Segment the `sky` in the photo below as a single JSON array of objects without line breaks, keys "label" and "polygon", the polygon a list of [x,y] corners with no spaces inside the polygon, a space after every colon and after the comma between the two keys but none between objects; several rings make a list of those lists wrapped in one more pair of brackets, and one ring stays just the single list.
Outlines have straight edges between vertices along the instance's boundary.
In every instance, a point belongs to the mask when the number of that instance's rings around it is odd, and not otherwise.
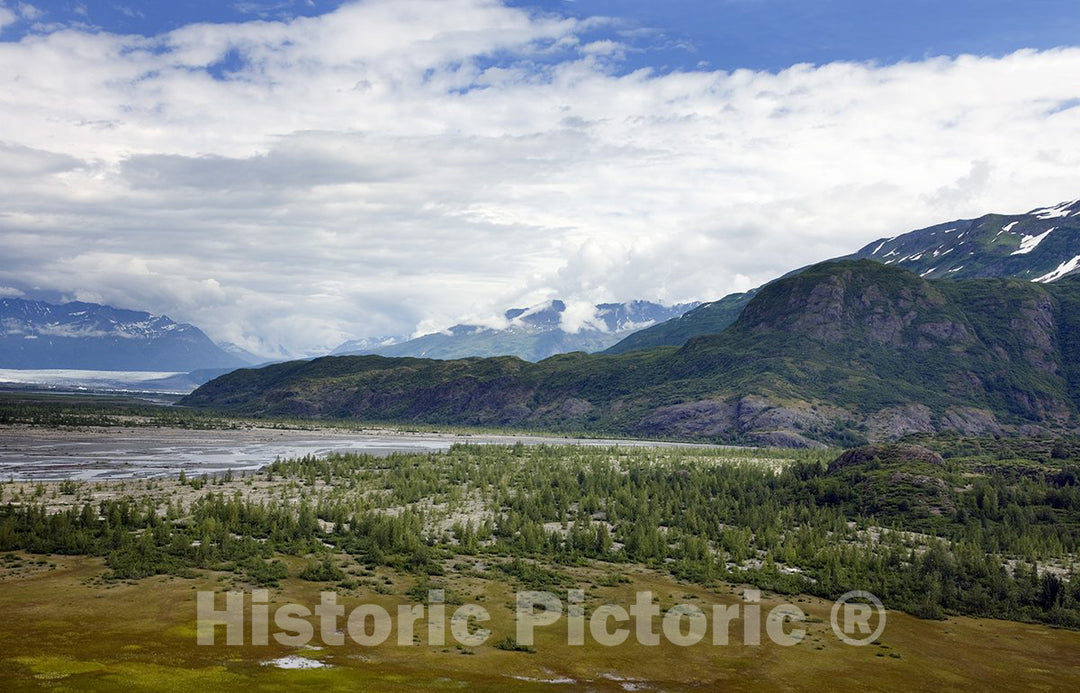
[{"label": "sky", "polygon": [[878,238],[957,218],[1026,211],[1080,196],[1080,3],[1069,1],[925,0],[576,0],[432,0],[145,2],[0,0],[0,296],[93,301],[165,314],[268,358],[324,353],[349,338],[428,333],[461,322],[496,324],[503,310],[561,297],[578,317],[584,304],[641,299],[676,302],[714,299],[759,285],[793,268],[854,251]]}]

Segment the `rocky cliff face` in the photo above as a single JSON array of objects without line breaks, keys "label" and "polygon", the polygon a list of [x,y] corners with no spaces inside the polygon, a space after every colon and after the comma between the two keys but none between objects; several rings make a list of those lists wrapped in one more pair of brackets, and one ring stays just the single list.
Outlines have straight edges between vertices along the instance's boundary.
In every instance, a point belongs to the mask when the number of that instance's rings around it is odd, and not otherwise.
[{"label": "rocky cliff face", "polygon": [[782,331],[832,343],[857,340],[895,348],[927,349],[938,343],[969,343],[972,339],[972,334],[962,315],[952,308],[940,290],[910,274],[888,275],[889,284],[882,283],[883,276],[857,264],[849,264],[841,270],[812,270],[762,290],[759,299],[751,302],[740,317],[739,328],[759,334]]}]

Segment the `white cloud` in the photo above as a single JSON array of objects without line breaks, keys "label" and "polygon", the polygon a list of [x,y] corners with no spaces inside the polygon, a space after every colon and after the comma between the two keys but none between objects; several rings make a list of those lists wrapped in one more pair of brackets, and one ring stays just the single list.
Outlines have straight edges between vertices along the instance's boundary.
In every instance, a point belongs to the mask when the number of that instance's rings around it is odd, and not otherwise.
[{"label": "white cloud", "polygon": [[[189,26],[153,39],[68,30],[0,44],[0,284],[84,295],[197,323],[215,337],[264,354],[329,348],[347,338],[437,329],[457,322],[498,323],[503,309],[558,298],[582,307],[609,300],[707,300],[766,281],[794,267],[849,252],[876,238],[949,219],[993,211],[1016,212],[1075,198],[1080,149],[1080,49],[1025,51],[999,58],[962,57],[880,66],[858,64],[800,65],[781,72],[617,73],[620,39],[595,40],[605,24],[534,15],[487,0],[374,0],[345,6],[328,15],[291,21]],[[240,68],[216,80],[207,70],[235,62]]]},{"label": "white cloud", "polygon": [[41,10],[32,4],[20,2],[17,6],[18,13],[23,18],[31,21],[40,18],[42,14]]},{"label": "white cloud", "polygon": [[2,4],[0,4],[0,32],[7,26],[16,22],[18,18],[16,14]]},{"label": "white cloud", "polygon": [[569,301],[560,317],[560,328],[564,331],[570,333],[577,333],[586,328],[593,328],[606,331],[606,324],[597,317],[597,309],[594,305],[584,301]]}]

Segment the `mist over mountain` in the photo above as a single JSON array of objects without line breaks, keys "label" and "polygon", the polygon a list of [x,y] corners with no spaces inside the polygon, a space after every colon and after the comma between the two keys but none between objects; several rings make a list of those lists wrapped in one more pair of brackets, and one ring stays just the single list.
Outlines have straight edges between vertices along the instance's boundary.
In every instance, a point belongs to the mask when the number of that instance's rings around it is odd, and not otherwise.
[{"label": "mist over mountain", "polygon": [[382,335],[384,336],[368,337],[357,339],[349,340],[336,347],[331,353],[335,355],[377,353],[378,349],[395,345],[409,340],[407,336]]},{"label": "mist over mountain", "polygon": [[193,325],[175,322],[168,317],[92,303],[80,302],[57,304],[13,298],[0,299],[0,367],[18,369],[75,369],[129,371],[188,371],[239,367],[248,364],[245,360],[224,351]]},{"label": "mist over mountain", "polygon": [[258,365],[266,362],[267,360],[236,344],[231,342],[216,342],[216,344],[221,350],[230,355],[235,357],[247,365]]},{"label": "mist over mountain", "polygon": [[512,308],[504,312],[505,327],[459,324],[441,332],[410,339],[386,337],[349,341],[333,350],[334,355],[361,354],[447,359],[511,355],[530,361],[538,361],[557,354],[578,351],[593,352],[603,350],[636,331],[683,314],[699,304],[690,303],[667,306],[647,301],[599,304],[582,313],[572,310],[562,300],[555,300],[528,308]]}]

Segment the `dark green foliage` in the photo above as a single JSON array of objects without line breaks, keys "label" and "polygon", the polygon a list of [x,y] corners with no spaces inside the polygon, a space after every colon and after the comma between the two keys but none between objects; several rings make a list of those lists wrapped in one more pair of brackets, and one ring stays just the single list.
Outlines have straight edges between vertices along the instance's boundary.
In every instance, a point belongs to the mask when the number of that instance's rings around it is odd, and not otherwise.
[{"label": "dark green foliage", "polygon": [[79,512],[72,509],[50,514],[42,506],[9,504],[0,508],[0,549],[22,548],[30,552],[104,556],[111,570],[110,577],[120,579],[135,578],[164,573],[188,576],[193,568],[243,570],[248,577],[259,584],[271,584],[287,575],[283,562],[265,562],[278,551],[300,555],[320,547],[319,536],[312,509],[302,506],[298,513],[288,507],[273,507],[210,493],[193,503],[190,516],[182,523],[161,518],[152,502],[103,501],[96,508],[86,505]]},{"label": "dark green foliage", "polygon": [[524,561],[518,557],[510,562],[497,565],[497,569],[504,574],[513,578],[522,587],[530,590],[549,591],[571,584],[571,580],[565,575],[539,566],[532,562]]},{"label": "dark green foliage", "polygon": [[299,577],[304,580],[315,582],[335,582],[343,580],[345,576],[343,571],[333,563],[330,559],[327,558],[320,561],[308,563],[299,573]]},{"label": "dark green foliage", "polygon": [[193,410],[153,405],[146,402],[119,396],[91,395],[76,397],[57,397],[30,391],[0,391],[0,425],[15,424],[57,428],[93,426],[98,427],[165,427],[187,429],[234,429],[239,427],[239,422],[212,416]]},{"label": "dark green foliage", "polygon": [[515,637],[508,635],[498,641],[494,644],[494,648],[506,651],[512,651],[530,653],[534,653],[537,651],[532,647],[519,644]]},{"label": "dark green foliage", "polygon": [[288,577],[288,569],[285,563],[278,559],[267,561],[256,558],[250,558],[243,565],[247,579],[255,585],[264,586],[277,586],[279,581]]},{"label": "dark green foliage", "polygon": [[[347,456],[279,463],[277,472],[301,478],[312,473],[342,484],[360,478],[380,478],[390,494],[381,501],[389,507],[422,499],[444,503],[461,486],[484,489],[498,512],[492,526],[458,527],[443,547],[426,545],[420,518],[394,521],[375,512],[344,523],[374,544],[387,565],[398,565],[403,547],[427,546],[426,551],[511,556],[510,562],[495,562],[490,570],[527,589],[558,589],[569,584],[565,576],[543,563],[575,562],[584,558],[646,563],[685,579],[707,584],[720,578],[747,581],[781,593],[807,592],[830,598],[852,589],[867,589],[882,597],[889,606],[932,617],[948,612],[1078,625],[1080,590],[1073,582],[1062,593],[1032,577],[1031,562],[1074,556],[1080,534],[1080,490],[1071,467],[1026,463],[990,464],[986,457],[958,457],[949,438],[923,441],[943,453],[905,446],[874,448],[872,455],[854,455],[855,463],[826,471],[823,453],[808,452],[778,475],[757,465],[711,464],[698,453],[640,452],[633,455],[565,447],[503,448],[456,446],[447,455],[404,455],[381,459]],[[1033,440],[1026,447],[1049,460],[1053,442]],[[338,509],[320,509],[322,519],[341,522]],[[997,440],[968,441],[990,450]],[[343,547],[360,539],[346,530]],[[1077,442],[1065,438],[1060,444],[1069,452]],[[549,522],[563,525],[559,532],[544,529]]]}]

